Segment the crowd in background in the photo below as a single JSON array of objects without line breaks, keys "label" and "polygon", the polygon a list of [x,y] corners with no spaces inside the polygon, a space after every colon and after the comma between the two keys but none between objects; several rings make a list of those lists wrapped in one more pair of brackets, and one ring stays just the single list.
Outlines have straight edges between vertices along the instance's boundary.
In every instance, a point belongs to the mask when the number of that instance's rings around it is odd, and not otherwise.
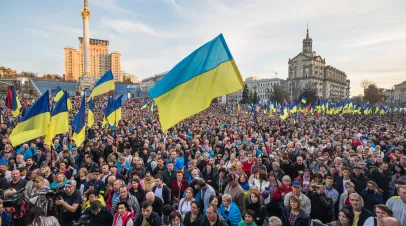
[{"label": "crowd in background", "polygon": [[[18,121],[1,102],[2,114],[0,152],[0,189],[4,190],[3,199],[7,200],[25,187],[23,205],[16,207],[6,207],[6,201],[0,202],[1,225],[50,225],[72,225],[73,221],[79,221],[88,217],[91,225],[185,225],[278,226],[339,225],[343,226],[406,225],[406,119],[403,115],[395,113],[384,115],[326,115],[297,113],[282,121],[277,114],[270,116],[261,112],[249,112],[243,104],[240,111],[223,104],[213,104],[206,110],[181,122],[168,131],[161,131],[158,118],[158,111],[149,108],[141,109],[144,99],[128,99],[122,105],[122,119],[116,127],[102,126],[103,119],[102,110],[106,104],[106,97],[97,97],[94,103],[96,124],[86,130],[87,139],[83,144],[75,145],[71,133],[58,135],[51,146],[44,144],[42,137],[16,147],[11,147],[8,136]],[[72,97],[71,120],[79,109],[80,97]],[[22,102],[32,103],[31,97],[21,97]]]}]

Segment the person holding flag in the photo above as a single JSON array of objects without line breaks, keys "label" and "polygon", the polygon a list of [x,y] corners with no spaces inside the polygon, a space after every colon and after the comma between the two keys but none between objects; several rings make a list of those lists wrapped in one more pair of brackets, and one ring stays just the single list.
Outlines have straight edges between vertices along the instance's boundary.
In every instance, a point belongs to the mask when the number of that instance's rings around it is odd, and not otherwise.
[{"label": "person holding flag", "polygon": [[11,110],[12,112],[13,117],[17,117],[19,115],[21,107],[21,103],[15,91],[14,86],[10,86],[7,91],[6,104],[7,108]]},{"label": "person holding flag", "polygon": [[[85,141],[86,137],[85,115],[85,104],[86,106],[85,97],[85,93],[82,98],[81,104],[78,112],[73,121],[73,135],[72,139],[74,140],[76,145],[79,146]],[[89,108],[89,113],[90,111],[90,106]]]}]

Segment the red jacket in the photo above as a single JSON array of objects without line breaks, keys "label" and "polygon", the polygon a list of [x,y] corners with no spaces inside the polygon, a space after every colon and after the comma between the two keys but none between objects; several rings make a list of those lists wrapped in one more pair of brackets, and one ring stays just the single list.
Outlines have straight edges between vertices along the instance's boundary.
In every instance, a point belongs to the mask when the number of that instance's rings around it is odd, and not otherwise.
[{"label": "red jacket", "polygon": [[255,161],[253,161],[250,163],[247,162],[249,161],[245,161],[245,163],[244,161],[242,167],[244,171],[247,175],[249,178],[251,174],[251,169],[252,167],[255,163]]},{"label": "red jacket", "polygon": [[277,201],[281,199],[282,197],[281,198],[281,193],[285,193],[285,195],[288,193],[293,191],[293,190],[292,186],[289,186],[289,188],[285,188],[287,187],[283,184],[282,185],[279,189],[280,189],[280,192],[277,188],[275,191],[273,195],[273,200]]},{"label": "red jacket", "polygon": [[171,188],[171,200],[174,200],[174,197],[178,198],[182,198],[185,190],[188,186],[188,184],[186,180],[182,180],[181,184],[181,188],[179,188],[178,184],[176,179],[172,181]]},{"label": "red jacket", "polygon": [[113,189],[109,190],[108,189],[107,194],[106,206],[110,211],[112,207],[111,202],[112,204],[112,198],[114,191]]},{"label": "red jacket", "polygon": [[[133,221],[134,221],[134,213],[132,210],[131,212],[127,211],[126,212],[122,217],[122,224],[120,225],[125,226],[126,226],[126,225],[129,220],[129,219],[133,219]],[[118,219],[119,213],[117,212],[114,216],[113,226],[114,224],[115,226]],[[134,222],[132,222],[134,223],[136,222]]]}]

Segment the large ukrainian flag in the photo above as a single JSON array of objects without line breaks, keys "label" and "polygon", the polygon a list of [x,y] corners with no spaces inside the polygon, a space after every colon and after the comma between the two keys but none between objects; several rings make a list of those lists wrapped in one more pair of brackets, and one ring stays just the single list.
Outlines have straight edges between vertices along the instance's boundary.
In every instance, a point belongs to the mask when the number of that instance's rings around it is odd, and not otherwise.
[{"label": "large ukrainian flag", "polygon": [[116,125],[121,119],[122,115],[122,110],[121,106],[122,100],[122,94],[120,97],[113,101],[109,101],[107,107],[103,110],[104,112],[105,119],[107,120],[110,126]]},{"label": "large ukrainian flag", "polygon": [[49,145],[52,143],[52,140],[56,135],[61,134],[68,132],[69,132],[69,121],[68,100],[68,95],[66,91],[64,94],[57,103],[55,107],[51,113],[51,118],[49,126],[49,129],[44,142]]},{"label": "large ukrainian flag", "polygon": [[12,145],[15,146],[36,138],[42,136],[46,135],[50,121],[49,100],[49,93],[47,90],[34,104],[31,109],[27,112],[20,122],[14,129],[10,135],[10,140]]},{"label": "large ukrainian flag", "polygon": [[161,126],[164,131],[168,129],[184,119],[200,112],[207,108],[211,103],[214,98],[235,92],[242,89],[244,84],[239,71],[230,52],[222,33],[216,38],[197,49],[179,63],[160,80],[148,93],[151,98],[153,98],[158,108]]},{"label": "large ukrainian flag", "polygon": [[110,91],[114,91],[115,90],[115,86],[114,77],[110,69],[109,71],[104,74],[97,82],[93,88],[91,93],[89,97],[88,96],[88,101],[96,96],[101,95]]},{"label": "large ukrainian flag", "polygon": [[88,114],[88,122],[87,124],[90,129],[94,123],[94,111],[93,100],[91,100],[89,101]]},{"label": "large ukrainian flag", "polygon": [[63,96],[64,92],[59,86],[57,86],[53,94],[53,100],[54,102],[58,102],[62,96]]},{"label": "large ukrainian flag", "polygon": [[72,138],[75,142],[76,146],[79,146],[85,141],[86,137],[85,115],[85,106],[86,104],[85,99],[85,95],[83,95],[79,111],[77,115],[75,117],[73,127],[73,133],[74,131]]}]

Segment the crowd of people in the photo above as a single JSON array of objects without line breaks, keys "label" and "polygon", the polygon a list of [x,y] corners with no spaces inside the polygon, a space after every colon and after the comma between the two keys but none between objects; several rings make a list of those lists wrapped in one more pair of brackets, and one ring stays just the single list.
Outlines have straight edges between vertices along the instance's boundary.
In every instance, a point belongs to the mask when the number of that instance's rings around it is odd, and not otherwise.
[{"label": "crowd of people", "polygon": [[[326,115],[297,113],[282,121],[277,114],[270,116],[261,112],[248,112],[243,104],[240,111],[222,104],[213,104],[206,110],[181,122],[168,131],[161,131],[157,111],[141,108],[144,99],[127,99],[122,106],[122,119],[116,127],[102,126],[103,119],[102,110],[106,104],[106,97],[98,97],[94,102],[96,124],[87,130],[85,143],[77,145],[71,138],[73,133],[61,134],[54,138],[52,146],[46,145],[41,137],[16,147],[11,146],[8,137],[18,121],[1,102],[3,120],[0,126],[0,188],[3,192],[0,207],[1,225],[73,225],[144,226],[172,225],[197,226],[215,225],[222,226],[304,226],[315,225],[354,226],[395,226],[406,225],[406,119],[404,115],[394,112],[384,115]],[[77,112],[80,104],[80,97],[72,97],[71,120]],[[22,200],[12,201],[19,198],[21,192]]]}]

